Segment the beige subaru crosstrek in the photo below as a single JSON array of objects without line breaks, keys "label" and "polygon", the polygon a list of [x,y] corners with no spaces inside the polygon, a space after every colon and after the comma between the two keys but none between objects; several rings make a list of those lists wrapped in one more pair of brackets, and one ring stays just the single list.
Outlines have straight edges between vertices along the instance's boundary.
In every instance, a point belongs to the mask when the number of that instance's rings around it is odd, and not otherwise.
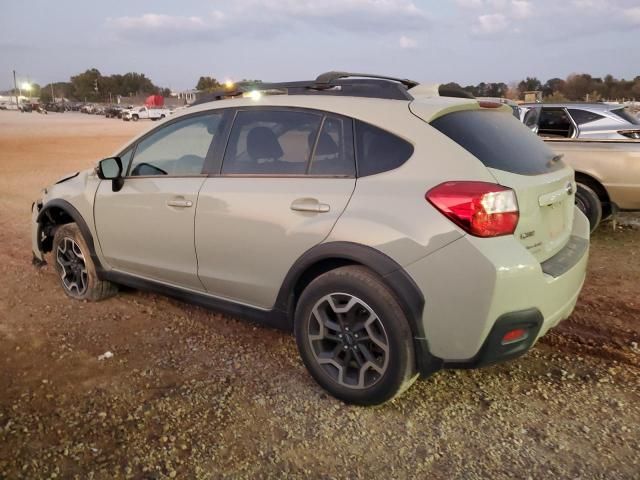
[{"label": "beige subaru crosstrek", "polygon": [[[227,313],[294,331],[301,358],[315,380],[338,399],[357,404],[380,404],[403,392],[420,375],[426,376],[441,369],[478,367],[519,356],[572,312],[584,280],[589,246],[589,223],[574,205],[575,185],[573,171],[512,115],[508,107],[467,98],[459,92],[429,88],[407,80],[332,72],[312,81],[260,86],[274,96],[251,91],[248,97],[205,102],[158,124],[92,169],[71,175],[46,188],[32,208],[34,262],[42,262],[49,251],[64,291],[74,299],[102,300],[116,293],[118,284],[152,290]],[[223,93],[222,97],[244,96],[241,90]]]}]

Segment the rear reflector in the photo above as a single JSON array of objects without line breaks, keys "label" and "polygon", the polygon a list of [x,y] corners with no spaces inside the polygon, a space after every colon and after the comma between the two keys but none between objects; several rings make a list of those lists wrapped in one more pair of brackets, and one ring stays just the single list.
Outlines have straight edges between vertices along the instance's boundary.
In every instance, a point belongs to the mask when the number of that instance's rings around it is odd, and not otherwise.
[{"label": "rear reflector", "polygon": [[504,345],[515,343],[523,340],[528,337],[528,331],[525,329],[520,328],[509,331],[505,334],[502,339],[501,344]]},{"label": "rear reflector", "polygon": [[443,183],[433,188],[426,193],[425,198],[442,213],[467,232],[477,237],[493,237],[513,234],[519,219],[519,211],[515,191],[500,185],[484,182],[452,181]]}]

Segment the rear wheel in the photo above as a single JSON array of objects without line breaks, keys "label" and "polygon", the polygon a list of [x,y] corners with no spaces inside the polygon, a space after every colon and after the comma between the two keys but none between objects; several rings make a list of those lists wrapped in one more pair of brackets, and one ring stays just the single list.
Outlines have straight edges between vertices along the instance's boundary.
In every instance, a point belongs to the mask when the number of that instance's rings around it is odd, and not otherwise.
[{"label": "rear wheel", "polygon": [[592,188],[582,183],[577,183],[577,189],[575,197],[576,206],[581,210],[588,219],[590,223],[591,231],[592,233],[597,228],[602,218],[602,205],[598,196]]},{"label": "rear wheel", "polygon": [[298,349],[307,368],[316,381],[332,395],[348,403],[367,405],[380,404],[390,400],[408,388],[417,377],[411,331],[405,315],[392,293],[374,273],[361,266],[347,266],[325,273],[311,282],[303,292],[297,305],[295,317],[295,332]]},{"label": "rear wheel", "polygon": [[139,119],[138,115],[133,115],[132,118],[133,121],[135,122],[139,120]]},{"label": "rear wheel", "polygon": [[88,247],[77,224],[70,223],[60,226],[56,231],[53,242],[53,253],[55,260],[55,268],[60,280],[61,285],[65,293],[70,297],[76,299],[98,301],[109,297],[117,293],[117,286],[110,282],[99,280],[95,266],[91,258]]}]

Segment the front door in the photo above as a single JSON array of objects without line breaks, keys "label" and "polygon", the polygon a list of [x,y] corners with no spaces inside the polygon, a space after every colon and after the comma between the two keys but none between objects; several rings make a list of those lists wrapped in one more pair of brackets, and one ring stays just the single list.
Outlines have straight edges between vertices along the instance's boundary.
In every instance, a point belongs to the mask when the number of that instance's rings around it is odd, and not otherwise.
[{"label": "front door", "polygon": [[197,276],[197,262],[194,244],[194,222],[199,190],[206,178],[202,173],[205,161],[211,153],[214,138],[221,123],[221,114],[207,113],[189,116],[163,126],[141,139],[133,149],[133,157],[124,168],[128,170],[122,190],[113,193],[110,181],[101,182],[96,195],[94,211],[98,241],[104,257],[110,266],[119,271],[191,289],[204,290]]}]

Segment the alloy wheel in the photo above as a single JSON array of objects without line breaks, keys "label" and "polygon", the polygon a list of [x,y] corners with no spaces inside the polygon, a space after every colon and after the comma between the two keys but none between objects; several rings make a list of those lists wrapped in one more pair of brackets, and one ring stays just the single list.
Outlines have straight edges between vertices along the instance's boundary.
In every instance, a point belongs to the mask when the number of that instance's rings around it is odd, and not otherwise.
[{"label": "alloy wheel", "polygon": [[387,370],[389,359],[389,340],[383,324],[373,309],[362,300],[352,295],[343,293],[332,293],[321,298],[315,305],[310,315],[307,335],[315,358],[327,375],[340,385],[355,389],[369,388],[379,381]]},{"label": "alloy wheel", "polygon": [[61,278],[65,289],[73,295],[80,296],[86,292],[88,285],[88,275],[84,256],[77,242],[68,237],[65,237],[57,249],[56,256],[57,262],[61,268]]}]

